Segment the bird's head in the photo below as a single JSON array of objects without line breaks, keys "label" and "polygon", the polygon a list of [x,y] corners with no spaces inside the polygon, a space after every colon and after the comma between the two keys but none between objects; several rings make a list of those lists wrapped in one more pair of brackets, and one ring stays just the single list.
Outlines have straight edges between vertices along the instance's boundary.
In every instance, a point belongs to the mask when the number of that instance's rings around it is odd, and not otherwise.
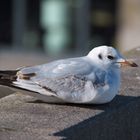
[{"label": "bird's head", "polygon": [[128,66],[135,67],[139,66],[135,63],[129,60],[123,58],[121,54],[115,49],[112,47],[104,46],[101,46],[97,47],[93,49],[88,53],[87,58],[88,56],[91,60],[92,61],[95,63],[97,63],[100,67],[107,68],[120,68],[122,66]]}]

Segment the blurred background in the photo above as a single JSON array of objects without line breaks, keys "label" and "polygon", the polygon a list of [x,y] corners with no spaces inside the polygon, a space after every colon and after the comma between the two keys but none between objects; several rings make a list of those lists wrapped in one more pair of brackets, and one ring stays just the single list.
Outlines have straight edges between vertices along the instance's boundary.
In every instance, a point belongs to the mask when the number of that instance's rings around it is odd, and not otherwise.
[{"label": "blurred background", "polygon": [[62,58],[76,55],[77,56],[86,55],[88,51],[97,46],[102,45],[110,45],[119,49],[122,51],[127,51],[136,47],[140,45],[140,0],[1,0],[0,3],[0,69],[10,68],[14,68],[19,67],[25,65],[31,65],[49,62],[51,60],[57,58]]}]

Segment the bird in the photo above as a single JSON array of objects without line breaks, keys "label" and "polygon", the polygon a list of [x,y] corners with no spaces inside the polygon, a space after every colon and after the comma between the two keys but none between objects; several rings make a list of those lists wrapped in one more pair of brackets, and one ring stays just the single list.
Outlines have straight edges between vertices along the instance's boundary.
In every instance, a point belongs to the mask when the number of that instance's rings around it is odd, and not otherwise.
[{"label": "bird", "polygon": [[40,100],[47,102],[54,103],[66,103],[89,104],[103,104],[112,101],[115,96],[119,93],[121,81],[121,67],[126,66],[137,67],[138,65],[134,62],[124,58],[119,51],[112,47],[103,45],[105,46],[101,46],[93,48],[86,56],[71,58],[57,60],[44,64],[33,66],[19,68],[15,70],[0,70],[0,85],[6,86],[11,88],[16,91],[20,91],[28,95],[34,96]]}]

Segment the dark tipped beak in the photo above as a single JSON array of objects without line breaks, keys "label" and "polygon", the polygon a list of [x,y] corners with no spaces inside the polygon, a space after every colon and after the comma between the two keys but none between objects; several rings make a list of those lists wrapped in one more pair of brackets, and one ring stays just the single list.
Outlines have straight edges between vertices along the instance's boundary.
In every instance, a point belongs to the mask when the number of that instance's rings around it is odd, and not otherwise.
[{"label": "dark tipped beak", "polygon": [[134,62],[130,60],[121,59],[116,62],[121,64],[121,66],[125,66],[138,67],[138,65]]}]

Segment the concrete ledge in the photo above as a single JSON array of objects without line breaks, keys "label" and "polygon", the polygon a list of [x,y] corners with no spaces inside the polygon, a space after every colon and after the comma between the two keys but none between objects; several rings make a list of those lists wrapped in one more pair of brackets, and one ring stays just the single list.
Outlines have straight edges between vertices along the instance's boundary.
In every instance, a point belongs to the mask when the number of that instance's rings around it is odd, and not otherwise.
[{"label": "concrete ledge", "polygon": [[[58,104],[49,104],[39,101],[35,98],[18,93],[10,95],[6,97],[0,99],[0,140],[7,140],[11,139],[16,140],[57,140],[61,139],[80,140],[114,140],[139,140],[140,138],[140,83],[140,68],[128,68],[122,71],[122,87],[119,95],[111,102],[107,104],[101,105],[87,105],[65,104],[64,105]],[[136,61],[140,66],[140,51],[135,50],[129,54],[129,57],[135,58],[137,57]],[[0,94],[4,93],[0,90]]]}]

